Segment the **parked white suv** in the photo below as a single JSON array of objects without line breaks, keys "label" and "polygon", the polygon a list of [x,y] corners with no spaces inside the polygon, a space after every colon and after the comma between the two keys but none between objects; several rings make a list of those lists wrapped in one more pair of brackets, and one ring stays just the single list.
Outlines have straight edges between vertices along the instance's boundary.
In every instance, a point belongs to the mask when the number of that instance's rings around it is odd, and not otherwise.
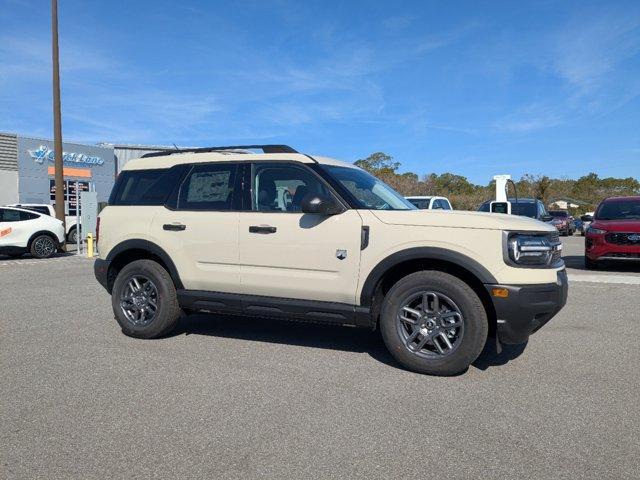
[{"label": "parked white suv", "polygon": [[444,210],[452,210],[451,204],[448,198],[440,196],[407,196],[406,199],[418,209],[437,210],[437,209]]},{"label": "parked white suv", "polygon": [[[29,210],[48,215],[52,217],[56,217],[54,206],[49,204],[24,203],[20,204],[14,204],[8,205]],[[77,244],[77,235],[79,234],[77,226],[77,217],[74,215],[67,215],[65,218],[66,240],[72,244]]]},{"label": "parked white suv", "polygon": [[65,238],[65,232],[61,221],[47,215],[24,209],[9,207],[0,207],[0,254],[15,257],[21,256],[27,252],[37,258],[48,258],[61,248]]},{"label": "parked white suv", "polygon": [[[354,165],[327,158],[301,154],[284,145],[219,147],[150,154],[127,163],[114,186],[108,206],[99,214],[99,249],[103,258],[95,261],[95,276],[111,295],[114,314],[125,334],[142,338],[157,338],[174,328],[182,310],[242,314],[380,329],[390,353],[409,370],[433,374],[454,374],[465,370],[480,354],[490,334],[505,343],[521,343],[556,314],[566,302],[568,285],[556,229],[545,223],[517,216],[464,212],[420,211],[385,184]],[[249,153],[259,147],[265,153]]]}]

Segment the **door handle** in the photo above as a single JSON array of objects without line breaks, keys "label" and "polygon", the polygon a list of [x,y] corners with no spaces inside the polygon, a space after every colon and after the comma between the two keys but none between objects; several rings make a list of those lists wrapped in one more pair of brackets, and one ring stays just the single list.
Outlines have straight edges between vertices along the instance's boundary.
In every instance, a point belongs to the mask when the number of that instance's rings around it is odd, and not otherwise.
[{"label": "door handle", "polygon": [[186,229],[186,225],[178,223],[173,223],[171,224],[164,224],[163,226],[163,230],[170,231],[182,231]]},{"label": "door handle", "polygon": [[263,226],[249,226],[249,233],[267,234],[271,234],[276,233],[277,228],[272,226],[267,226],[261,225]]}]

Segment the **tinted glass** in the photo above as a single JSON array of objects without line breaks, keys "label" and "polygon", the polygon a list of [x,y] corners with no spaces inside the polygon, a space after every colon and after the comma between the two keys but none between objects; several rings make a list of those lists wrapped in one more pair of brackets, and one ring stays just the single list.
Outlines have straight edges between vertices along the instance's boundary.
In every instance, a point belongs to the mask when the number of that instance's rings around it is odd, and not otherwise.
[{"label": "tinted glass", "polygon": [[186,167],[181,165],[168,169],[130,170],[123,171],[119,176],[111,196],[109,203],[112,205],[163,205],[170,194],[177,185]]},{"label": "tinted glass", "polygon": [[443,205],[441,200],[439,199],[435,199],[433,203],[432,209],[443,209]]},{"label": "tinted glass", "polygon": [[640,199],[632,199],[628,200],[624,200],[604,201],[599,207],[595,215],[595,218],[601,220],[631,220],[640,219]]},{"label": "tinted glass", "polygon": [[324,183],[311,171],[305,167],[288,164],[256,164],[254,178],[254,198],[252,199],[253,209],[257,211],[270,212],[301,212],[302,200],[308,195],[316,194],[331,195]]},{"label": "tinted glass", "polygon": [[31,210],[45,215],[49,215],[49,213],[50,213],[48,208],[44,206],[19,206],[19,207],[27,210]]},{"label": "tinted glass", "polygon": [[512,214],[522,216],[533,218],[537,218],[537,208],[538,208],[536,203],[530,202],[532,203],[512,203]]},{"label": "tinted glass", "polygon": [[187,210],[204,210],[217,211],[232,210],[234,187],[238,168],[236,164],[227,163],[195,165],[180,188],[178,203],[178,209]]},{"label": "tinted glass", "polygon": [[443,210],[452,210],[452,208],[448,200],[441,200]]},{"label": "tinted glass", "polygon": [[328,165],[322,165],[322,168],[343,185],[352,195],[358,204],[358,208],[366,209],[385,210],[416,210],[415,206],[386,184],[367,172],[361,169]]},{"label": "tinted glass", "polygon": [[568,212],[564,211],[555,211],[551,210],[553,211],[549,211],[549,214],[555,218],[563,218],[568,217]]},{"label": "tinted glass", "polygon": [[407,199],[409,202],[419,209],[427,209],[429,208],[430,200],[428,199]]},{"label": "tinted glass", "polygon": [[13,222],[29,220],[34,219],[39,217],[39,214],[19,210],[7,209],[0,209],[0,221],[7,222]]},{"label": "tinted glass", "polygon": [[490,210],[490,204],[489,202],[485,202],[487,203],[483,203],[479,208],[478,211],[483,212],[489,212]]}]

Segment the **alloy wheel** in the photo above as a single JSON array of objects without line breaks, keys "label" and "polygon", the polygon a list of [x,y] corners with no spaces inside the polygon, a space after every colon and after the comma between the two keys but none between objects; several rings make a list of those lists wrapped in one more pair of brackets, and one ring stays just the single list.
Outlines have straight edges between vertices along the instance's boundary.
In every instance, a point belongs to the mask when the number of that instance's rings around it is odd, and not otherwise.
[{"label": "alloy wheel", "polygon": [[46,236],[39,236],[35,241],[33,246],[34,250],[38,257],[45,258],[50,256],[55,253],[56,247],[54,241],[50,237]]},{"label": "alloy wheel", "polygon": [[422,291],[411,295],[402,302],[396,316],[396,324],[398,332],[406,348],[412,353],[421,357],[431,358],[449,355],[458,348],[464,333],[464,318],[459,308],[454,301],[442,293],[434,291]]},{"label": "alloy wheel", "polygon": [[148,278],[142,275],[135,275],[130,278],[122,292],[120,299],[120,306],[125,316],[129,322],[138,327],[145,327],[152,323],[156,318],[158,311],[158,290],[154,283]]}]

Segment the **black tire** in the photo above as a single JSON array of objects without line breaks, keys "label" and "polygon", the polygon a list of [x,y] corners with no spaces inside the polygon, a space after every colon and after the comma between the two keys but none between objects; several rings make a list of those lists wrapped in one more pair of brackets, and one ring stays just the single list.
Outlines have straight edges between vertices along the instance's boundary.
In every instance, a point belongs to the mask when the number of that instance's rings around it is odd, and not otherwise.
[{"label": "black tire", "polygon": [[[392,356],[404,367],[415,372],[434,375],[452,375],[463,373],[484,349],[488,333],[488,321],[486,312],[481,300],[470,286],[455,276],[439,271],[420,271],[404,277],[394,285],[384,298],[380,318],[380,328],[384,342]],[[404,300],[423,291],[431,291],[441,293],[453,301],[461,312],[464,331],[454,349],[446,355],[425,358],[409,350],[399,332],[398,323],[398,313]]]},{"label": "black tire", "polygon": [[[132,262],[121,269],[115,280],[112,292],[112,306],[115,317],[121,327],[124,334],[137,338],[149,339],[161,337],[174,329],[181,315],[181,311],[178,304],[175,286],[168,272],[159,264],[152,260],[143,259]],[[141,276],[150,280],[156,289],[156,307],[155,315],[148,325],[137,325],[128,319],[121,305],[121,299],[126,293],[129,283],[134,276]]]},{"label": "black tire", "polygon": [[77,244],[77,237],[78,231],[76,227],[75,226],[70,229],[70,230],[67,236],[67,242],[71,244]]},{"label": "black tire", "polygon": [[46,234],[42,234],[34,238],[31,243],[29,247],[30,254],[35,258],[41,259],[48,258],[55,254],[58,249],[57,241],[51,236]]},{"label": "black tire", "polygon": [[587,256],[585,254],[584,259],[584,264],[586,269],[589,270],[594,270],[598,269],[599,265],[597,261],[592,260]]}]

